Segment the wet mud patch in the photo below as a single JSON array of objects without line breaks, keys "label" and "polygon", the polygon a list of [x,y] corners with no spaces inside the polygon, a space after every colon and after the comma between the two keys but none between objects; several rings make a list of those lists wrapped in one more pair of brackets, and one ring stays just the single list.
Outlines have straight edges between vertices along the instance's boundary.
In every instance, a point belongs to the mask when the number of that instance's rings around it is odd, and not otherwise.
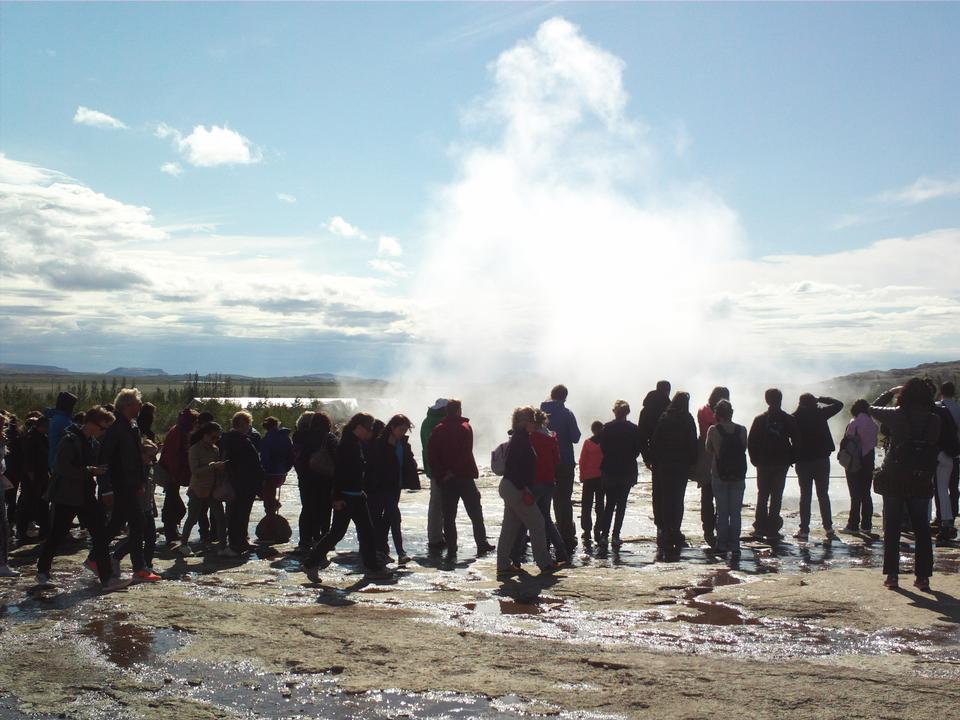
[{"label": "wet mud patch", "polygon": [[130,613],[121,611],[108,616],[90,620],[81,625],[79,631],[80,635],[91,640],[105,659],[120,668],[125,669],[154,662],[162,655],[184,645],[187,634],[171,628],[158,628],[146,627],[130,620]]}]

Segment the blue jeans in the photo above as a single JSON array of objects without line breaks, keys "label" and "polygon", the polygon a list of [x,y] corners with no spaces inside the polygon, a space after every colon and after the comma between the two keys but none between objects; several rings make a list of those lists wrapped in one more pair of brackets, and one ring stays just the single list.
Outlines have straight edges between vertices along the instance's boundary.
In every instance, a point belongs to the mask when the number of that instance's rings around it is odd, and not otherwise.
[{"label": "blue jeans", "polygon": [[741,517],[742,503],[745,490],[745,481],[731,482],[714,478],[711,483],[716,504],[717,516],[717,549],[721,551],[739,551],[739,541],[741,529]]},{"label": "blue jeans", "polygon": [[[548,546],[553,545],[557,561],[568,561],[569,557],[566,547],[558,528],[551,517],[551,502],[554,492],[554,485],[536,485],[533,489],[536,504],[544,518],[544,529]],[[510,558],[518,564],[525,550],[527,539],[525,532],[518,535]]]}]

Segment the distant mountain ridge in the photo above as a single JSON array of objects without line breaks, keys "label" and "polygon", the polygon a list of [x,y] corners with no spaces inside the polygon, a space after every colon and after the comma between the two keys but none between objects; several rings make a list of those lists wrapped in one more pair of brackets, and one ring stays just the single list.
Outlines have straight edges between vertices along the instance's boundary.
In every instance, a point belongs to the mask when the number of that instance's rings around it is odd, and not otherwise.
[{"label": "distant mountain ridge", "polygon": [[830,391],[836,392],[838,396],[843,396],[844,390],[848,396],[851,390],[856,390],[855,395],[871,400],[885,390],[902,384],[912,377],[929,377],[938,385],[947,380],[960,381],[960,360],[924,363],[911,368],[897,368],[886,370],[871,370],[853,373],[825,381],[824,386]]},{"label": "distant mountain ridge", "polygon": [[[194,377],[194,373],[183,373],[171,374],[160,368],[117,367],[103,373],[74,371],[57,366],[36,364],[0,363],[0,374],[14,375],[67,376],[89,376],[123,378],[162,378],[168,381],[189,381]],[[383,380],[321,372],[290,376],[278,376],[262,377],[232,373],[211,372],[199,375],[199,381],[209,381],[215,378],[222,380],[228,378],[235,381],[243,382],[255,380],[278,383],[326,383],[330,384],[343,382],[376,383],[384,382]]]},{"label": "distant mountain ridge", "polygon": [[33,364],[5,363],[0,363],[0,373],[23,374],[74,374],[70,370],[56,366]]},{"label": "distant mountain ridge", "polygon": [[137,377],[159,377],[168,375],[164,370],[156,368],[117,367],[104,373],[105,375],[112,376]]}]

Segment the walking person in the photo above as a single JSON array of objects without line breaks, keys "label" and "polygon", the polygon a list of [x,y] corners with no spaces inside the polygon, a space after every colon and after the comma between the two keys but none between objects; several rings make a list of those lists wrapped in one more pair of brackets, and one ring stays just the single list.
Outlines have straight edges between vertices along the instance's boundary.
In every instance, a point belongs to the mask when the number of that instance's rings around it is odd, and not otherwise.
[{"label": "walking person", "polygon": [[836,541],[838,537],[834,530],[829,492],[830,458],[836,447],[827,421],[843,409],[843,402],[829,397],[817,397],[809,393],[805,393],[800,396],[797,410],[793,414],[797,428],[796,472],[800,489],[800,527],[794,537],[802,542],[808,541],[810,527],[812,496],[815,486],[826,542]]},{"label": "walking person", "polygon": [[[915,587],[928,593],[933,569],[933,550],[928,514],[929,503],[934,493],[934,475],[937,463],[937,442],[940,431],[940,418],[934,410],[933,395],[922,379],[914,377],[899,387],[893,388],[880,395],[871,405],[868,413],[887,430],[890,446],[875,480],[876,491],[883,497],[884,547],[884,587],[898,588],[901,528],[904,510],[909,517],[914,533]],[[896,407],[887,407],[888,403],[895,398]]]},{"label": "walking person", "polygon": [[188,556],[193,552],[189,545],[190,533],[201,517],[209,512],[214,520],[214,529],[219,541],[220,552],[227,550],[227,522],[222,501],[213,498],[213,490],[217,485],[226,481],[225,461],[221,459],[219,444],[223,428],[216,422],[207,422],[199,431],[200,438],[189,447],[188,457],[191,476],[187,492],[188,501],[186,518],[184,522],[181,536],[181,545],[176,549],[181,555]]},{"label": "walking person", "polygon": [[[958,439],[960,439],[960,406],[955,397],[956,393],[954,383],[949,381],[942,384],[940,390],[941,399],[940,404],[949,411],[958,430]],[[952,515],[956,519],[960,513],[960,458],[955,458],[949,482],[949,496]],[[957,537],[957,529],[952,527],[947,531],[948,539],[952,540]]]},{"label": "walking person", "polygon": [[[290,429],[282,426],[278,418],[270,416],[263,421],[262,426],[266,432],[262,439],[259,452],[261,465],[264,472],[264,484],[262,494],[265,516],[276,516],[281,506],[280,498],[280,490],[294,462],[294,452]],[[284,529],[289,530],[283,520],[275,517],[270,519],[283,523]],[[289,539],[288,531],[285,539]]]},{"label": "walking person", "polygon": [[180,489],[189,487],[191,476],[189,460],[189,451],[191,444],[191,436],[198,424],[198,412],[185,407],[178,415],[176,423],[166,433],[159,461],[163,481],[164,499],[160,515],[165,542],[168,547],[181,538],[179,526],[187,511],[186,507],[180,495]]},{"label": "walking person", "polygon": [[[150,573],[154,573],[153,564],[157,538],[155,519],[158,515],[154,497],[156,486],[154,478],[154,468],[157,462],[158,446],[144,435],[141,443],[144,472],[144,493],[139,496],[140,506],[144,518],[143,551],[146,570]],[[120,562],[128,554],[130,545],[129,538],[125,536],[114,547],[112,554],[112,561],[114,573],[119,575]],[[138,419],[138,425],[144,414],[142,409]]]},{"label": "walking person", "polygon": [[605,501],[603,521],[600,536],[597,542],[600,547],[606,547],[612,529],[612,547],[619,548],[622,544],[620,535],[630,490],[637,483],[638,475],[637,459],[641,452],[641,439],[638,426],[626,419],[630,413],[630,405],[625,400],[617,400],[613,407],[614,420],[605,424],[601,436],[601,448],[603,455],[601,466],[602,478],[601,484]]},{"label": "walking person", "polygon": [[783,524],[781,510],[787,472],[795,460],[797,441],[796,419],[782,410],[782,392],[776,388],[767,389],[764,396],[768,409],[753,420],[748,436],[748,450],[750,462],[757,468],[757,499],[753,533],[754,537],[776,543],[783,538],[781,532]]},{"label": "walking person", "polygon": [[[604,508],[604,498],[601,484],[603,452],[601,446],[601,438],[604,425],[598,420],[591,424],[592,436],[583,443],[579,459],[579,469],[581,484],[581,520],[582,539],[586,544],[592,540],[599,540]],[[596,523],[593,522],[592,511],[595,511]]]},{"label": "walking person", "polygon": [[748,442],[748,433],[744,426],[733,423],[733,408],[728,400],[723,399],[718,402],[715,409],[717,423],[708,430],[706,446],[713,458],[713,491],[717,509],[717,551],[739,557],[742,507],[747,466],[746,453]]},{"label": "walking person", "polygon": [[705,543],[710,547],[716,547],[716,512],[712,486],[712,469],[713,459],[711,454],[705,448],[707,431],[716,423],[715,408],[718,402],[722,399],[730,400],[730,393],[727,387],[718,386],[713,388],[705,405],[700,408],[697,413],[698,441],[699,448],[697,465],[694,472],[694,477],[700,490],[700,505],[701,523]]},{"label": "walking person", "polygon": [[[226,504],[228,547],[219,554],[226,557],[239,557],[255,548],[249,541],[249,524],[253,503],[264,487],[264,472],[254,437],[260,435],[252,432],[252,415],[246,411],[239,411],[231,418],[231,430],[221,436],[220,447],[221,460],[226,461],[227,478],[231,489],[223,494]],[[214,495],[218,492],[215,486]]]},{"label": "walking person", "polygon": [[114,504],[113,493],[105,492],[101,500],[97,499],[98,483],[108,471],[106,466],[97,464],[97,450],[94,443],[105,434],[114,422],[114,415],[98,406],[86,411],[81,425],[70,424],[64,431],[55,456],[49,496],[52,504],[52,531],[41,547],[37,565],[37,584],[43,586],[50,586],[52,563],[57,547],[68,534],[74,519],[78,518],[89,534],[92,545],[92,554],[84,565],[96,574],[105,590],[119,589],[130,584],[113,575],[113,569],[109,554],[105,511]]},{"label": "walking person", "polygon": [[495,549],[487,540],[480,495],[476,483],[479,473],[473,454],[473,432],[468,419],[462,416],[462,406],[460,400],[450,399],[445,410],[446,414],[431,433],[429,444],[430,465],[434,478],[438,479],[443,503],[443,518],[447,560],[452,561],[457,557],[457,535],[456,518],[459,504],[461,500],[471,521],[478,555],[483,555]]},{"label": "walking person", "polygon": [[430,437],[437,424],[444,418],[448,402],[447,398],[438,398],[428,410],[425,418],[421,424],[420,433],[422,452],[423,470],[430,482],[427,527],[428,551],[440,553],[446,546],[443,531],[443,505],[439,483],[434,477],[429,461],[429,447]]},{"label": "walking person", "polygon": [[873,504],[871,491],[875,466],[875,453],[878,442],[878,427],[869,412],[869,403],[864,399],[857,399],[850,408],[852,417],[845,430],[841,451],[846,446],[854,462],[845,471],[850,499],[850,508],[849,517],[844,529],[845,532],[872,535]]},{"label": "walking person", "polygon": [[8,558],[9,546],[11,536],[7,509],[4,498],[7,491],[13,487],[6,474],[7,470],[6,462],[8,458],[6,416],[0,412],[0,578],[12,578],[19,577],[20,573],[10,567]]},{"label": "walking person", "polygon": [[565,406],[568,395],[567,387],[560,384],[551,389],[550,400],[541,403],[540,409],[547,414],[549,429],[555,434],[559,449],[560,460],[556,467],[556,478],[553,488],[553,507],[556,518],[556,526],[566,546],[564,555],[570,556],[577,545],[576,527],[573,516],[572,498],[576,466],[574,445],[580,441],[581,435],[574,413]]},{"label": "walking person", "polygon": [[299,518],[299,534],[298,551],[307,552],[330,530],[333,498],[333,488],[338,446],[337,436],[332,432],[332,419],[324,412],[318,411],[310,414],[306,429],[297,429],[294,467],[298,477],[298,487],[301,503],[301,510]]},{"label": "walking person", "polygon": [[497,572],[500,578],[521,573],[521,566],[510,557],[518,536],[526,529],[529,534],[534,560],[541,572],[548,572],[556,568],[547,546],[544,515],[535,503],[534,484],[536,476],[536,455],[530,440],[530,434],[536,431],[536,410],[531,405],[514,409],[511,421],[512,429],[507,451],[504,473],[499,485],[499,493],[504,502],[504,512],[497,552]]},{"label": "walking person", "polygon": [[[28,531],[32,522],[36,523],[39,529],[38,540],[46,538],[49,534],[49,505],[46,499],[50,473],[50,449],[49,426],[51,422],[47,416],[40,416],[33,421],[22,440],[22,471],[19,496],[15,518],[16,537],[22,542],[28,540]],[[72,425],[72,418],[70,425],[64,426],[60,436]]]},{"label": "walking person", "polygon": [[940,431],[937,443],[938,451],[938,463],[935,477],[936,485],[935,499],[937,530],[937,543],[949,543],[957,534],[954,525],[955,514],[952,509],[952,499],[950,493],[950,486],[953,472],[960,454],[960,436],[957,425],[949,408],[941,403],[935,405],[934,410],[940,418]]},{"label": "walking person", "polygon": [[404,415],[398,414],[391,417],[372,445],[372,458],[368,496],[372,520],[376,535],[377,548],[385,562],[392,562],[389,553],[388,539],[391,534],[398,564],[407,564],[411,559],[404,550],[399,503],[402,490],[420,485],[417,476],[418,469],[406,435],[412,427],[412,422]]},{"label": "walking person", "polygon": [[657,547],[660,554],[671,553],[688,545],[681,530],[687,481],[698,459],[697,427],[689,409],[689,393],[678,391],[659,419],[650,442],[649,453],[652,462],[653,502],[654,517],[657,528]]}]

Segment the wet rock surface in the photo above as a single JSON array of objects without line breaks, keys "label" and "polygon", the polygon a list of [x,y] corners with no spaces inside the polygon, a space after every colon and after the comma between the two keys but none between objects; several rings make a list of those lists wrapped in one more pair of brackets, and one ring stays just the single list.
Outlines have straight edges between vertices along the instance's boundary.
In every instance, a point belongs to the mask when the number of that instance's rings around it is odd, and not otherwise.
[{"label": "wet rock surface", "polygon": [[[80,542],[54,563],[55,589],[37,588],[30,579],[36,547],[17,548],[12,559],[25,577],[0,584],[0,718],[47,717],[105,718],[472,717],[701,717],[750,709],[753,717],[904,717],[921,711],[951,717],[960,701],[960,549],[939,547],[932,593],[920,593],[911,587],[909,552],[905,548],[900,591],[881,588],[882,543],[854,536],[839,542],[745,546],[739,561],[720,557],[697,545],[696,506],[690,491],[685,530],[692,544],[667,562],[658,560],[642,484],[625,525],[625,543],[617,553],[579,546],[571,566],[551,575],[526,574],[497,581],[494,557],[476,557],[464,545],[455,563],[425,554],[425,492],[403,495],[404,538],[413,561],[382,580],[364,576],[351,532],[316,586],[306,580],[290,545],[261,548],[245,562],[204,553],[185,558],[164,550],[155,564],[165,581],[103,596],[81,564],[87,548]],[[499,528],[495,481],[481,481],[491,540]],[[290,499],[285,485],[285,515],[296,516]],[[461,538],[472,537],[464,516]]]}]

